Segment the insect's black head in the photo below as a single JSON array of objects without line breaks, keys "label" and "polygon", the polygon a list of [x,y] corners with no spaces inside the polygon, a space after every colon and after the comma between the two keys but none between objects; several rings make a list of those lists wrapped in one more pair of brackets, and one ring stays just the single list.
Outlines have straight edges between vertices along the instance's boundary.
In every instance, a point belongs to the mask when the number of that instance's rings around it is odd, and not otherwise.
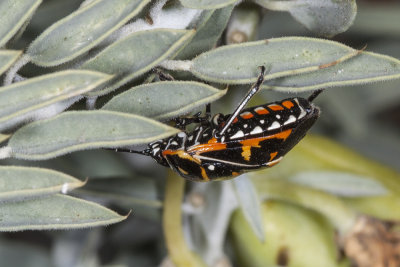
[{"label": "insect's black head", "polygon": [[320,109],[312,103],[306,99],[302,98],[294,98],[293,100],[297,105],[298,114],[296,122],[290,125],[291,133],[286,142],[285,149],[287,153],[290,149],[294,146],[303,138],[319,117],[320,113]]},{"label": "insect's black head", "polygon": [[169,166],[167,162],[163,156],[162,155],[162,151],[164,150],[167,143],[165,139],[161,140],[159,140],[148,144],[148,148],[145,150],[143,151],[149,156],[150,156],[160,164],[165,166]]}]

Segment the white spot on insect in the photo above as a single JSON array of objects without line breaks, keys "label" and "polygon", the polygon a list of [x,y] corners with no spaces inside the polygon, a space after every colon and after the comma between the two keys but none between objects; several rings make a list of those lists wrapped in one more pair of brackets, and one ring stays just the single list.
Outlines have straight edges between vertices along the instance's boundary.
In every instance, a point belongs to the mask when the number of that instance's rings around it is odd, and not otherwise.
[{"label": "white spot on insect", "polygon": [[301,111],[301,112],[298,118],[299,119],[303,118],[306,114],[306,112],[304,110],[300,105],[299,107]]},{"label": "white spot on insect", "polygon": [[225,140],[225,136],[222,136],[221,138],[221,142],[222,144]]},{"label": "white spot on insect", "polygon": [[282,117],[280,115],[276,115],[276,118],[279,119]]},{"label": "white spot on insect", "polygon": [[156,147],[158,148],[153,149],[153,155],[156,155],[160,149],[161,148]]},{"label": "white spot on insect", "polygon": [[208,135],[208,133],[204,133],[203,136],[203,137],[207,137]]},{"label": "white spot on insect", "polygon": [[249,126],[246,124],[244,124],[243,127],[246,128]]},{"label": "white spot on insect", "polygon": [[291,115],[290,115],[288,119],[288,120],[285,121],[284,124],[285,125],[295,122],[296,120],[295,116]]},{"label": "white spot on insect", "polygon": [[64,183],[62,186],[61,191],[62,194],[67,194],[69,188],[69,184],[68,183]]},{"label": "white spot on insect", "polygon": [[262,128],[260,126],[256,126],[250,133],[251,134],[258,134],[263,132]]},{"label": "white spot on insect", "polygon": [[193,135],[190,135],[188,138],[189,141],[192,141],[193,139]]},{"label": "white spot on insect", "polygon": [[210,165],[209,164],[208,169],[213,171],[215,168],[215,166],[214,165]]},{"label": "white spot on insect", "polygon": [[244,135],[243,131],[239,130],[239,131],[234,134],[234,135],[229,138],[231,139],[235,139],[239,138],[244,137]]},{"label": "white spot on insect", "polygon": [[227,132],[229,132],[227,133],[231,132],[231,128],[228,128]]},{"label": "white spot on insect", "polygon": [[264,124],[266,122],[264,120],[260,120],[260,124]]},{"label": "white spot on insect", "polygon": [[271,125],[271,126],[267,128],[267,130],[271,130],[276,129],[281,127],[281,125],[276,121],[274,121]]},{"label": "white spot on insect", "polygon": [[175,141],[173,141],[172,140],[171,145],[177,145],[179,144]]},{"label": "white spot on insect", "polygon": [[179,132],[177,135],[178,137],[183,138],[187,135],[186,134],[185,132]]}]

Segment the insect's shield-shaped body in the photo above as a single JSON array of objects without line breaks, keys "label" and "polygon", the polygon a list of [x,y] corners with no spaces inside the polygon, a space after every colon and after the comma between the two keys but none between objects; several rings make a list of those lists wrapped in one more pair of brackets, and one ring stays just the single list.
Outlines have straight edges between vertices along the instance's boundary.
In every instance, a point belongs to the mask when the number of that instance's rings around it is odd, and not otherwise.
[{"label": "insect's shield-shaped body", "polygon": [[165,166],[169,166],[183,177],[195,181],[206,181],[232,178],[244,172],[266,167],[270,167],[278,163],[286,153],[292,149],[305,135],[317,119],[319,115],[319,109],[307,100],[302,98],[289,98],[281,101],[244,109],[234,120],[222,135],[215,134],[224,126],[230,115],[217,114],[207,123],[200,125],[191,132],[181,132],[172,137],[151,143],[146,151],[159,163]]}]

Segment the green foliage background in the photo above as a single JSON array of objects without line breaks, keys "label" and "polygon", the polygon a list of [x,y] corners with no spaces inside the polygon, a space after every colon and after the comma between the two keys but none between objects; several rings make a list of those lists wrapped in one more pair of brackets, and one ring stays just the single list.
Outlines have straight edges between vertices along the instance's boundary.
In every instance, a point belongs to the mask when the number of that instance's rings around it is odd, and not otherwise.
[{"label": "green foliage background", "polygon": [[[399,221],[400,190],[399,87],[400,68],[398,4],[387,3],[374,6],[363,1],[316,1],[280,1],[266,0],[244,1],[208,1],[92,0],[80,1],[2,0],[0,4],[0,73],[2,80],[0,93],[0,231],[0,266],[167,266],[172,263],[177,266],[274,266],[285,263],[289,266],[350,266],[350,255],[339,258],[337,246],[341,247],[362,214],[390,221]],[[151,159],[129,154],[119,154],[101,148],[131,147],[139,149],[149,142],[175,134],[170,119],[203,110],[204,104],[213,102],[212,112],[230,113],[255,79],[260,65],[265,65],[268,71],[262,91],[249,104],[255,105],[287,97],[288,93],[309,95],[312,89],[328,88],[316,101],[323,114],[309,135],[277,167],[244,175],[234,180],[203,184],[186,182]],[[162,68],[177,79],[173,82],[160,82],[152,69],[156,67]],[[282,247],[290,253],[289,262],[281,262]]]}]

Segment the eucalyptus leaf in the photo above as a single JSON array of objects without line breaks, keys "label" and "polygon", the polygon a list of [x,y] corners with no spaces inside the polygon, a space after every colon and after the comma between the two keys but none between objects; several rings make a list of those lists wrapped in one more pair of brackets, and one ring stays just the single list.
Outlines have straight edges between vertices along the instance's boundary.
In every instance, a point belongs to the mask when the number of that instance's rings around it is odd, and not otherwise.
[{"label": "eucalyptus leaf", "polygon": [[95,203],[75,198],[69,196],[57,194],[27,201],[2,203],[0,210],[0,231],[42,230],[59,229],[76,229],[89,227],[109,225],[124,220],[127,216],[122,216],[106,208]]},{"label": "eucalyptus leaf", "polygon": [[284,76],[307,72],[324,68],[351,57],[357,54],[357,51],[340,43],[321,39],[301,37],[284,37],[224,46],[204,53],[193,59],[190,71],[196,76],[202,79],[219,83],[240,84],[255,82],[259,73],[258,66],[265,66],[267,70],[265,78],[267,80]]},{"label": "eucalyptus leaf", "polygon": [[207,10],[202,12],[202,15],[195,27],[196,27],[196,32],[194,36],[190,41],[179,53],[175,58],[178,59],[190,59],[203,52],[209,50],[214,47],[224,30],[228,22],[232,12],[234,5],[230,5],[223,8],[218,9],[214,10]]},{"label": "eucalyptus leaf", "polygon": [[0,50],[0,75],[4,73],[17,59],[20,55],[21,55],[22,51],[16,50]]},{"label": "eucalyptus leaf", "polygon": [[0,47],[3,47],[18,31],[24,24],[33,14],[42,1],[40,0],[26,0],[22,1],[10,0],[2,0],[0,3]]},{"label": "eucalyptus leaf", "polygon": [[188,42],[195,32],[194,30],[156,29],[136,32],[110,45],[95,57],[82,65],[82,69],[89,69],[115,75],[114,79],[111,86],[103,90],[88,93],[91,96],[105,94],[116,88],[121,86],[148,71],[164,60],[173,56]]},{"label": "eucalyptus leaf", "polygon": [[363,52],[356,56],[339,64],[312,72],[302,74],[293,76],[288,76],[267,81],[261,86],[264,88],[286,91],[301,91],[312,90],[329,87],[336,86],[354,85],[372,82],[388,80],[400,78],[400,60],[384,55],[368,52]]},{"label": "eucalyptus leaf", "polygon": [[96,0],[72,13],[51,26],[40,35],[28,48],[27,53],[32,62],[40,66],[55,66],[71,60],[86,52],[93,47],[98,44],[114,31],[124,24],[140,12],[144,6],[148,4],[151,0],[122,0],[116,1]]},{"label": "eucalyptus leaf", "polygon": [[200,0],[202,1],[196,0],[180,0],[181,4],[186,7],[188,8],[199,9],[216,9],[220,8],[225,7],[238,1],[239,0]]},{"label": "eucalyptus leaf", "polygon": [[0,166],[0,203],[4,201],[18,201],[28,198],[52,194],[59,192],[64,194],[73,189],[84,185],[84,182],[62,173],[47,169],[29,167],[15,166]]},{"label": "eucalyptus leaf", "polygon": [[90,179],[85,187],[79,190],[83,195],[88,196],[86,195],[97,197],[103,200],[107,199],[119,203],[125,203],[130,206],[134,205],[137,206],[143,206],[146,208],[161,208],[163,205],[162,201],[159,199],[157,191],[157,185],[154,180],[152,180],[147,177],[136,176],[133,178],[127,178],[119,177],[95,179]]},{"label": "eucalyptus leaf", "polygon": [[242,209],[243,214],[250,226],[260,242],[263,242],[265,239],[265,233],[264,226],[262,218],[261,209],[261,201],[252,183],[246,174],[245,174],[233,180],[238,198],[238,201]]},{"label": "eucalyptus leaf", "polygon": [[137,114],[160,120],[176,117],[189,112],[201,106],[216,100],[226,94],[227,90],[219,90],[203,83],[186,81],[172,81],[168,82],[159,82],[148,84],[138,86],[118,95],[105,104],[102,109]]},{"label": "eucalyptus leaf", "polygon": [[305,0],[287,1],[265,0],[256,0],[257,3],[269,9],[281,11],[288,11],[295,19],[301,23],[308,29],[320,35],[331,37],[339,33],[346,31],[352,24],[357,13],[357,6],[355,0]]},{"label": "eucalyptus leaf", "polygon": [[[0,88],[0,131],[12,127],[29,120],[49,117],[57,113],[62,111],[75,101],[79,99],[80,95],[93,89],[110,79],[110,75],[92,71],[80,70],[67,70],[53,73],[29,79]],[[61,104],[58,106],[53,106],[57,103]]]},{"label": "eucalyptus leaf", "polygon": [[373,196],[386,195],[388,192],[383,185],[382,185],[377,181],[367,177],[350,173],[327,171],[315,171],[313,172],[300,172],[289,178],[290,181],[324,191],[337,195],[347,197],[354,197]]},{"label": "eucalyptus leaf", "polygon": [[2,149],[11,151],[9,155],[11,157],[30,160],[42,160],[51,158],[75,151],[80,150],[98,148],[109,148],[147,143],[176,134],[178,130],[150,119],[144,117],[123,113],[101,110],[94,111],[77,111],[65,112],[53,118],[36,122],[26,125],[15,132],[8,142],[8,146]]}]

